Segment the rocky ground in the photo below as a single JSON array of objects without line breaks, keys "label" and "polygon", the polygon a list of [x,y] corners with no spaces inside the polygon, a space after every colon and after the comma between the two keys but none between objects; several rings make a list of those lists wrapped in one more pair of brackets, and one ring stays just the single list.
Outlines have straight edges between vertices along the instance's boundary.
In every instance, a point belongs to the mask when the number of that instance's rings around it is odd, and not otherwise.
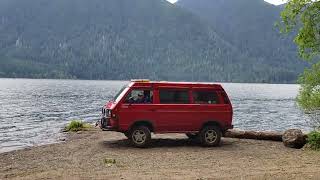
[{"label": "rocky ground", "polygon": [[145,149],[139,149],[131,147],[124,135],[114,132],[103,132],[97,129],[93,129],[84,132],[67,135],[67,140],[62,143],[36,147],[0,154],[0,179],[116,179],[227,179],[231,178],[244,179],[320,179],[320,152],[306,150],[286,148],[281,142],[233,139],[229,138],[224,138],[220,147],[210,148],[200,147],[196,142],[188,140],[184,135],[175,134],[167,135],[159,135],[153,136],[152,147]]}]

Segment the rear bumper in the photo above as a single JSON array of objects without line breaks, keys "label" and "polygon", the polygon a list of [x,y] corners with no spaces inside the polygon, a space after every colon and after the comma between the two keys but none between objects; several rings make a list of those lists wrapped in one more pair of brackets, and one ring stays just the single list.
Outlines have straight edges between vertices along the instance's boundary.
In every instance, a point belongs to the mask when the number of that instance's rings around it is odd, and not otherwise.
[{"label": "rear bumper", "polygon": [[233,129],[234,126],[232,125],[227,125],[229,126],[225,126],[222,130],[224,132],[225,132],[230,129]]},{"label": "rear bumper", "polygon": [[232,125],[228,126],[226,126],[223,131],[222,134],[223,138],[224,137],[226,132],[230,129],[233,129],[234,126]]}]

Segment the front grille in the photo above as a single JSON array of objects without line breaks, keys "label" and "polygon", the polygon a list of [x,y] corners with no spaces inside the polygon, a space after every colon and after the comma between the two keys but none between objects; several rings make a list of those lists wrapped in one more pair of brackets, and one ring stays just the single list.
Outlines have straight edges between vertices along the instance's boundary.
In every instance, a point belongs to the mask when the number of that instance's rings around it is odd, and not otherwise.
[{"label": "front grille", "polygon": [[108,117],[109,115],[109,111],[111,110],[103,108],[102,109],[102,113],[103,117]]},{"label": "front grille", "polygon": [[110,118],[104,118],[106,117],[102,118],[101,117],[100,124],[101,124],[101,128],[109,128],[107,127],[111,126]]},{"label": "front grille", "polygon": [[102,108],[102,116],[105,116],[105,110],[106,109]]}]

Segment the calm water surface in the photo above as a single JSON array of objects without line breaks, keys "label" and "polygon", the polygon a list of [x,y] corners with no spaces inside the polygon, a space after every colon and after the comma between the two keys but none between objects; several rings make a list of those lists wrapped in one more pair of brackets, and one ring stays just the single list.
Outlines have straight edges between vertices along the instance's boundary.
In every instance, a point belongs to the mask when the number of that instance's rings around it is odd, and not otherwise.
[{"label": "calm water surface", "polygon": [[[128,83],[124,81],[93,81],[71,80],[42,80],[20,79],[0,79],[0,152],[3,152],[26,147],[57,142],[62,135],[61,130],[70,120],[79,119],[92,123],[99,119],[101,106],[108,100],[112,98],[123,85]],[[299,86],[295,85],[263,84],[241,84],[225,83],[223,85],[230,97],[234,107],[234,127],[249,130],[271,130],[282,131],[289,128],[300,128],[306,131],[311,129],[307,123],[308,119],[298,108],[294,100],[298,92]]]}]

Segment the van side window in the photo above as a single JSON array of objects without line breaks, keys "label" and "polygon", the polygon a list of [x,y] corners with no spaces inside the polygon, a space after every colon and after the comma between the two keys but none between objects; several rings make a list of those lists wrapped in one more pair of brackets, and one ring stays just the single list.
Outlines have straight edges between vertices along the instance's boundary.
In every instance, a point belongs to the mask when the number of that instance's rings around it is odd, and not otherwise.
[{"label": "van side window", "polygon": [[176,90],[164,89],[160,89],[159,94],[160,103],[163,104],[188,104],[189,102],[189,95],[188,90]]},{"label": "van side window", "polygon": [[152,90],[144,89],[133,89],[126,97],[125,103],[138,104],[149,104],[153,102],[153,94]]},{"label": "van side window", "polygon": [[193,99],[195,104],[219,104],[218,97],[217,93],[211,90],[212,91],[206,90],[194,90],[193,93]]}]

